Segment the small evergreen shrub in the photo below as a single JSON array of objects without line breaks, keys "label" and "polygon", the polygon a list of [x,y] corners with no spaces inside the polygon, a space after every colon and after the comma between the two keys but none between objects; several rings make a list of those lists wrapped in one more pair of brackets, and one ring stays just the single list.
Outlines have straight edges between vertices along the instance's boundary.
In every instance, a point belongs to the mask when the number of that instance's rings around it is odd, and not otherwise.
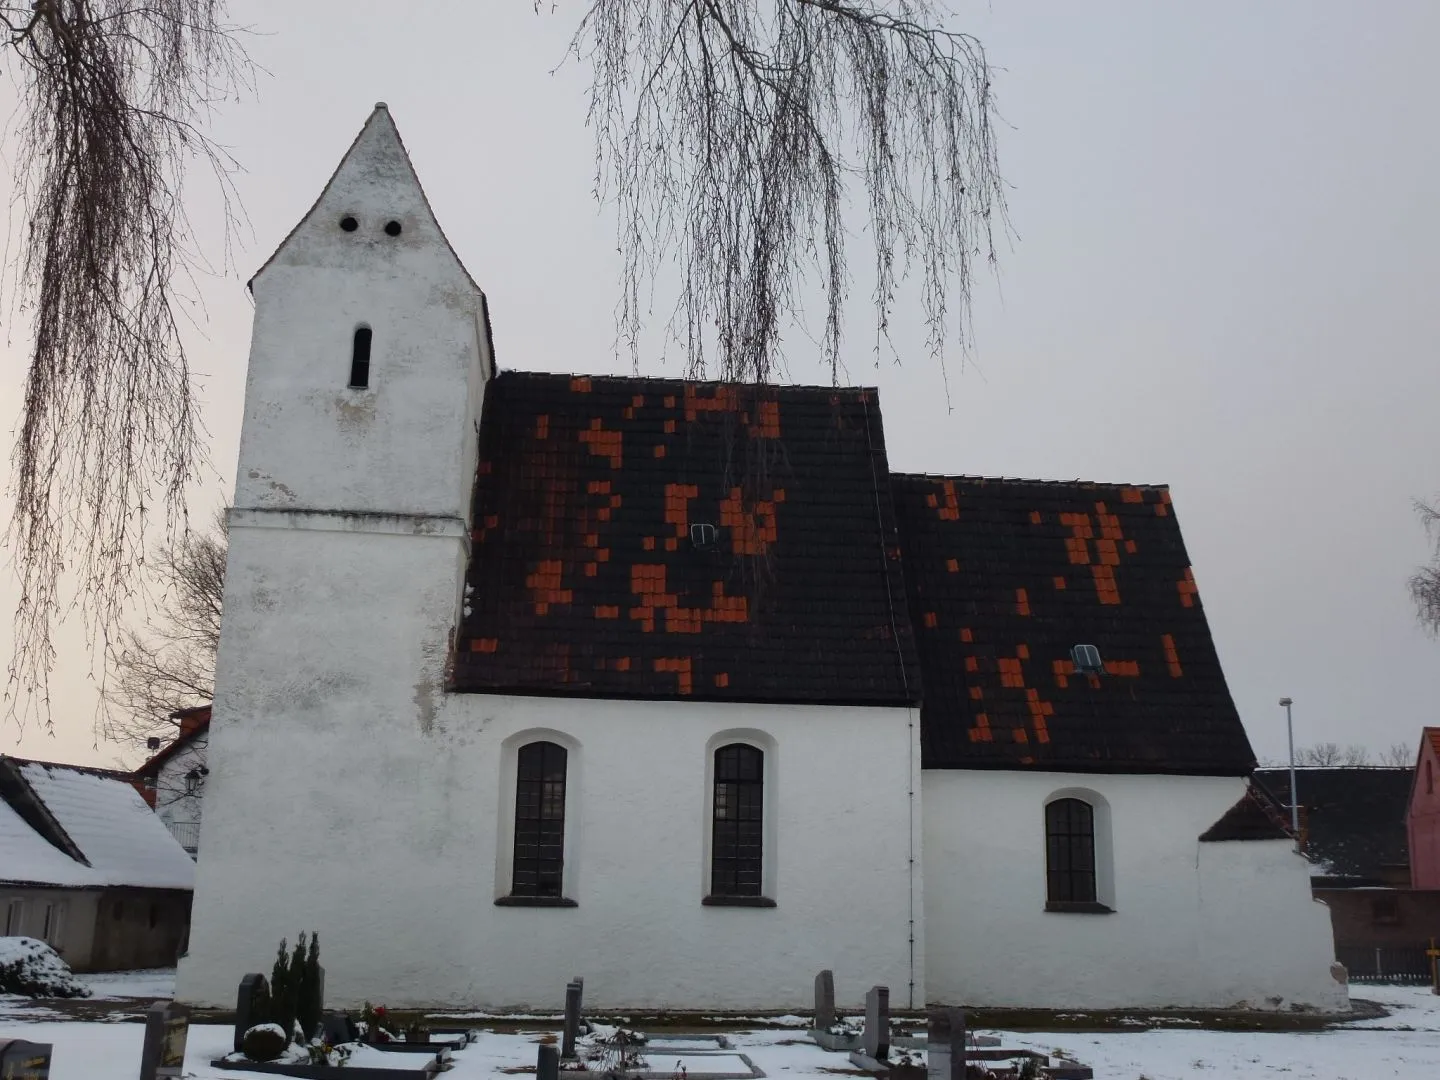
[{"label": "small evergreen shrub", "polygon": [[263,1062],[273,1061],[284,1053],[290,1042],[280,1025],[268,1023],[252,1027],[246,1031],[242,1039],[242,1050],[246,1057],[252,1061]]},{"label": "small evergreen shrub", "polygon": [[36,939],[16,936],[12,937],[0,937],[0,994],[12,994],[34,998],[43,997],[74,998],[90,996],[90,989],[77,981],[66,963],[47,943]]}]

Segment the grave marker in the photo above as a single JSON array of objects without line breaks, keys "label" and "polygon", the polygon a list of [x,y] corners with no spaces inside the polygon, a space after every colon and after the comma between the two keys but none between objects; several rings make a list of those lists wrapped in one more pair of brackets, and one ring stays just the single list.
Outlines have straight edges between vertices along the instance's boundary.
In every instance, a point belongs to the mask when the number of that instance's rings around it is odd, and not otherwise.
[{"label": "grave marker", "polygon": [[567,1060],[576,1058],[575,1046],[578,1033],[583,989],[583,984],[572,981],[566,986],[565,1007],[560,1056]]},{"label": "grave marker", "polygon": [[235,1052],[241,1053],[244,1034],[252,1027],[268,1021],[270,997],[268,984],[264,974],[252,973],[244,976],[238,987],[233,1046]]},{"label": "grave marker", "polygon": [[153,1004],[147,1012],[140,1075],[140,1080],[180,1080],[184,1072],[184,1061],[189,1022],[189,1008],[172,1002],[160,1001]]},{"label": "grave marker", "polygon": [[330,1011],[322,1013],[321,1026],[321,1039],[330,1046],[359,1041],[358,1029],[347,1013]]},{"label": "grave marker", "polygon": [[814,1029],[826,1033],[836,1022],[835,998],[833,972],[826,968],[816,976],[814,984],[815,1013]]},{"label": "grave marker", "polygon": [[888,1058],[890,1037],[889,994],[888,987],[876,986],[866,993],[866,1017],[864,1035],[864,1051],[867,1056],[878,1062],[885,1062]]},{"label": "grave marker", "polygon": [[541,1044],[538,1049],[536,1080],[559,1080],[559,1056],[556,1046],[549,1044]]},{"label": "grave marker", "polygon": [[931,1009],[928,1018],[927,1038],[928,1080],[965,1080],[966,1070],[966,1034],[964,1012],[958,1008]]},{"label": "grave marker", "polygon": [[318,1033],[319,1024],[324,1012],[324,997],[325,977],[324,968],[317,963],[313,980],[304,980],[301,986],[302,1000],[298,1001],[297,1018],[301,1021],[307,1041]]},{"label": "grave marker", "polygon": [[18,1039],[0,1039],[0,1077],[4,1080],[49,1080],[53,1044],[36,1043]]}]

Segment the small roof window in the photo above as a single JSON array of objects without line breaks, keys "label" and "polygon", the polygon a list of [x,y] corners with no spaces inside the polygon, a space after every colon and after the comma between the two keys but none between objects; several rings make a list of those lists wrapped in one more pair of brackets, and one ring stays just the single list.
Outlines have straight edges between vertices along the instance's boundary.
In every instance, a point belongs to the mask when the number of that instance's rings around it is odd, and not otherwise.
[{"label": "small roof window", "polygon": [[1088,644],[1078,644],[1072,647],[1071,656],[1077,671],[1082,674],[1098,675],[1103,673],[1103,665],[1100,653],[1096,646]]}]

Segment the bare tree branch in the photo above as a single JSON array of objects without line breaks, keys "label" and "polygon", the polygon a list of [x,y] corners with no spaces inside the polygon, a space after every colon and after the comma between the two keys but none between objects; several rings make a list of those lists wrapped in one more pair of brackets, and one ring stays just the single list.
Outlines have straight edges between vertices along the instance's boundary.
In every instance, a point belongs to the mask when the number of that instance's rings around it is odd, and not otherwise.
[{"label": "bare tree branch", "polygon": [[[0,4],[1,36],[12,52],[21,95],[18,187],[24,218],[24,247],[14,272],[33,337],[22,420],[13,456],[15,505],[8,537],[21,585],[7,695],[11,715],[37,715],[48,728],[54,625],[73,607],[80,608],[91,643],[112,643],[142,565],[152,498],[156,493],[170,535],[186,528],[185,494],[206,459],[181,332],[176,284],[198,266],[182,201],[184,168],[197,157],[212,169],[224,196],[227,230],[232,223],[231,159],[199,127],[213,105],[248,84],[250,68],[234,27],[225,24],[223,0],[37,0],[32,4]],[[72,598],[61,585],[69,574],[76,587]]]},{"label": "bare tree branch", "polygon": [[1440,635],[1440,508],[1417,500],[1415,509],[1433,545],[1433,550],[1430,562],[1416,571],[1409,580],[1409,587],[1420,623],[1431,635]]},{"label": "bare tree branch", "polygon": [[107,654],[107,676],[103,692],[102,734],[109,740],[142,748],[150,736],[172,737],[178,724],[173,715],[176,711],[209,702],[212,698],[214,666],[219,637],[227,549],[224,513],[220,513],[210,533],[191,532],[156,549],[149,569],[159,596],[143,627],[124,626]]},{"label": "bare tree branch", "polygon": [[946,344],[969,345],[973,260],[995,260],[995,232],[1005,221],[1004,193],[998,166],[991,69],[978,39],[946,28],[932,0],[595,0],[591,0],[570,49],[593,68],[589,116],[596,138],[597,194],[616,203],[623,275],[618,327],[636,365],[648,293],[662,267],[678,264],[682,285],[668,331],[685,346],[688,374],[742,382],[769,382],[783,365],[783,334],[800,323],[807,273],[817,274],[826,309],[818,350],[838,382],[848,271],[844,213],[852,180],[863,188],[875,279],[872,297],[877,347],[887,339],[898,293],[909,271],[917,271],[929,348],[943,363]]},{"label": "bare tree branch", "polygon": [[1379,756],[1378,763],[1383,766],[1400,767],[1413,767],[1416,759],[1416,749],[1407,743],[1397,742],[1387,747]]}]

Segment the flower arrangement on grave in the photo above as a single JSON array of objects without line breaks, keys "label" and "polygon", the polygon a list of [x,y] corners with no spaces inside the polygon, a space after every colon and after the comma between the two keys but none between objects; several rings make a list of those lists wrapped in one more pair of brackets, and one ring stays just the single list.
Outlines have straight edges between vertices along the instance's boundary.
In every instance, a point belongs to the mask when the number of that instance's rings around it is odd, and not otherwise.
[{"label": "flower arrangement on grave", "polygon": [[349,1045],[343,1044],[333,1046],[323,1041],[315,1041],[306,1048],[309,1055],[309,1064],[316,1066],[326,1066],[339,1067],[346,1064],[352,1053],[352,1049]]},{"label": "flower arrangement on grave", "polygon": [[431,1028],[417,1015],[404,1029],[404,1038],[407,1043],[429,1043]]},{"label": "flower arrangement on grave", "polygon": [[577,1052],[591,1072],[600,1072],[610,1076],[620,1076],[645,1070],[646,1064],[643,1054],[646,1038],[643,1034],[626,1028],[593,1024],[591,1032],[577,1043]]},{"label": "flower arrangement on grave", "polygon": [[395,1032],[390,1027],[391,1021],[386,1005],[373,1005],[368,1001],[364,1003],[358,1027],[363,1041],[370,1044],[382,1044],[401,1041]]}]

